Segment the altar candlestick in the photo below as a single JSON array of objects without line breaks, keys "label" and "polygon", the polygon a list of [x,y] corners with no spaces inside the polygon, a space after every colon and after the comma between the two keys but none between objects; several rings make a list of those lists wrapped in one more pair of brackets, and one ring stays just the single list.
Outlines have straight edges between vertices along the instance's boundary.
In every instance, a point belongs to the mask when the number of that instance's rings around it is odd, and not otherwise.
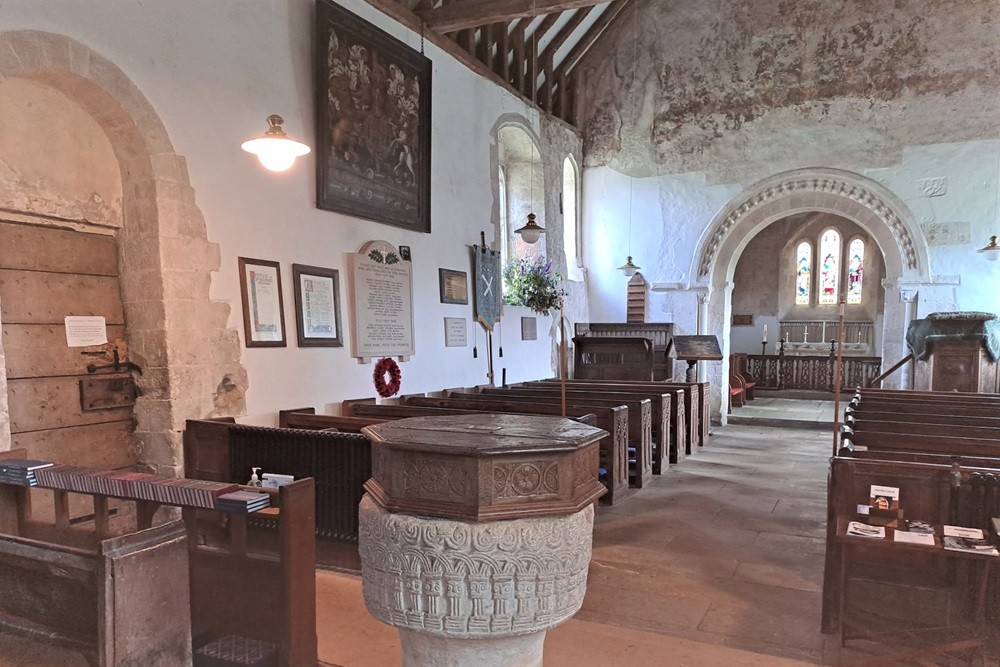
[{"label": "altar candlestick", "polygon": [[821,338],[822,342],[826,340],[826,324],[825,319],[822,323]]}]

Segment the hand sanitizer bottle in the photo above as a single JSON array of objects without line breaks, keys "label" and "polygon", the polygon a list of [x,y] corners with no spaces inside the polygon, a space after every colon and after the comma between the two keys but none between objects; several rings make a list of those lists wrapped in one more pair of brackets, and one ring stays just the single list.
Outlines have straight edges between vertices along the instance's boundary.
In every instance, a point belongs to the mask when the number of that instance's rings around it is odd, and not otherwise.
[{"label": "hand sanitizer bottle", "polygon": [[254,487],[261,487],[262,485],[259,475],[260,468],[254,467],[252,470],[252,474],[250,479],[247,485]]}]

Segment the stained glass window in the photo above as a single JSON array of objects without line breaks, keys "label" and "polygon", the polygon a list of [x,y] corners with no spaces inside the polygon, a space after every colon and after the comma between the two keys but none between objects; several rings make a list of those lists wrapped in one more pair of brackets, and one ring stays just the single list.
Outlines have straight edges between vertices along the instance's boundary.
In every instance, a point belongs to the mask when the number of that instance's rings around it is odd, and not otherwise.
[{"label": "stained glass window", "polygon": [[796,253],[796,294],[795,301],[796,305],[809,305],[810,301],[811,276],[812,266],[812,245],[808,242],[804,241],[798,245]]},{"label": "stained glass window", "polygon": [[823,305],[830,305],[838,303],[839,291],[839,277],[841,254],[841,238],[839,233],[832,228],[823,233],[820,243],[820,275],[818,304]]},{"label": "stained glass window", "polygon": [[862,304],[862,296],[865,244],[861,239],[855,239],[850,242],[848,253],[848,269],[847,304]]}]

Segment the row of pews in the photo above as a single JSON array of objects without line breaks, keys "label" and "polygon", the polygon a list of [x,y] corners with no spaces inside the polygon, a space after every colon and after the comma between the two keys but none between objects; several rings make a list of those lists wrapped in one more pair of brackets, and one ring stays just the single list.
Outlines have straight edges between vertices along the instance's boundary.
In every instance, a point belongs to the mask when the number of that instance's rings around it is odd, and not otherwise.
[{"label": "row of pews", "polygon": [[[903,619],[914,628],[903,651],[922,651],[922,656],[980,654],[987,639],[998,640],[996,629],[1000,616],[1000,586],[993,561],[1000,558],[948,551],[941,547],[940,526],[948,525],[982,529],[987,537],[997,540],[992,519],[1000,516],[1000,395],[860,389],[845,409],[839,447],[831,462],[828,496],[828,522],[823,605],[823,632],[838,633],[842,642],[866,638],[887,651],[892,644],[883,637],[873,619]],[[904,518],[889,525],[887,538],[879,540],[846,537],[847,522],[861,520],[857,506],[867,504],[872,485],[897,487]],[[897,544],[893,531],[906,529],[905,520],[923,520],[937,527],[936,547]],[[921,642],[931,633],[926,626],[937,626],[935,641]]]},{"label": "row of pews", "polygon": [[[609,491],[601,502],[615,504],[652,481],[654,475],[661,475],[705,443],[708,434],[709,412],[707,383],[572,380],[566,384],[566,416],[598,427],[609,433],[600,443],[600,478]],[[315,414],[313,407],[280,411],[280,426],[286,429],[360,432],[365,425],[410,417],[465,414],[486,412],[493,413],[558,416],[563,414],[562,388],[558,380],[542,380],[505,387],[481,387],[450,389],[424,394],[404,396],[380,403],[370,398],[343,401],[341,416]],[[319,474],[317,484],[323,484]]]}]

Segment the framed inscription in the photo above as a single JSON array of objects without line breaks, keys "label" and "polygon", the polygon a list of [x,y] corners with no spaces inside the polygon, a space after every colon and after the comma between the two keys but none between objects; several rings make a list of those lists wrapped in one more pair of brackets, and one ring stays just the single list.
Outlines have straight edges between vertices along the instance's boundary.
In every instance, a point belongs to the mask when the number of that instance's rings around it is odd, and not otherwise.
[{"label": "framed inscription", "polygon": [[292,264],[298,346],[303,347],[342,347],[339,272],[332,269]]},{"label": "framed inscription", "polygon": [[468,277],[466,272],[452,270],[439,268],[440,299],[441,303],[468,305]]},{"label": "framed inscription", "polygon": [[732,314],[732,326],[752,326],[754,318],[752,314]]},{"label": "framed inscription", "polygon": [[317,207],[430,234],[431,61],[410,47],[329,0],[317,0],[316,11],[315,65],[317,112]]},{"label": "framed inscription", "polygon": [[286,347],[283,303],[280,276],[280,267],[277,262],[239,257],[239,264],[241,296],[246,347]]}]

